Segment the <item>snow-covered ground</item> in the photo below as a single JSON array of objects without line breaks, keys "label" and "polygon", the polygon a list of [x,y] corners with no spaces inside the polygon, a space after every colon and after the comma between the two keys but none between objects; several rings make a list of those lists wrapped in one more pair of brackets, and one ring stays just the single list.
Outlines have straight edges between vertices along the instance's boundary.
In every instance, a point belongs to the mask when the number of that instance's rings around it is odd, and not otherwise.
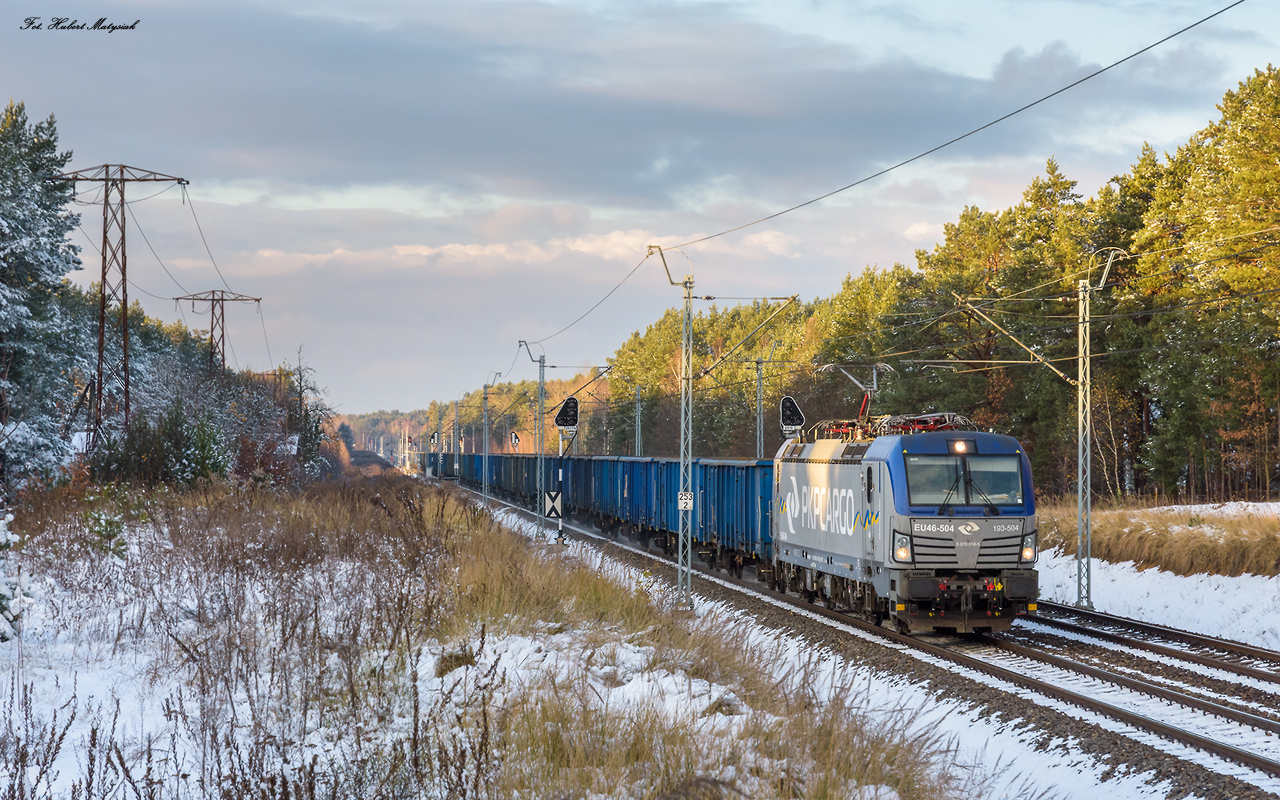
[{"label": "snow-covered ground", "polygon": [[[1138,570],[1133,563],[1112,564],[1093,559],[1091,563],[1091,599],[1095,610],[1280,651],[1280,577],[1196,575],[1183,577],[1154,569]],[[1247,518],[1261,529],[1280,530],[1280,502],[1236,502],[1158,507],[1142,511],[1142,516],[1200,519],[1211,525],[1218,520]],[[1072,605],[1078,597],[1078,569],[1075,557],[1052,552],[1043,554],[1039,562],[1041,598]]]},{"label": "snow-covered ground", "polygon": [[[1093,559],[1091,571],[1091,597],[1094,608],[1099,611],[1280,651],[1280,577],[1195,575],[1183,577],[1155,569],[1138,570],[1133,563],[1113,564]],[[1078,592],[1078,569],[1075,557],[1051,552],[1042,555],[1039,562],[1041,598],[1065,604],[1076,604]]]},{"label": "snow-covered ground", "polygon": [[1205,518],[1218,517],[1244,517],[1273,518],[1280,517],[1280,502],[1253,502],[1233,501],[1224,503],[1168,506],[1155,507],[1147,510],[1151,513],[1166,513]]},{"label": "snow-covered ground", "polygon": [[[1150,775],[1113,773],[1071,746],[1037,748],[1034,734],[986,717],[962,702],[932,698],[923,686],[878,675],[859,665],[828,654],[806,666],[823,677],[814,682],[820,694],[838,686],[857,686],[870,708],[913,712],[918,730],[944,734],[957,744],[959,759],[986,777],[987,798],[1024,798],[1046,789],[1055,797],[1085,800],[1106,794],[1110,800],[1164,797],[1170,787],[1149,783]],[[62,608],[82,604],[51,583],[33,582],[34,597],[25,605],[22,637],[0,644],[0,687],[31,684],[37,715],[48,718],[73,695],[109,714],[112,701],[120,701],[120,736],[140,742],[169,729],[163,699],[178,696],[185,689],[176,675],[153,671],[144,648],[120,648],[90,631],[78,642],[54,621]],[[1199,576],[1184,578],[1127,564],[1093,563],[1093,603],[1100,610],[1202,632],[1280,650],[1280,578]],[[543,635],[491,638],[473,670],[478,680],[491,660],[500,658],[510,686],[535,685],[551,674],[566,676],[588,673],[593,689],[611,708],[646,703],[654,707],[699,712],[725,695],[725,688],[677,674],[648,670],[642,645],[617,647],[610,664],[592,667],[588,657],[597,647],[581,631],[549,629]],[[1076,586],[1075,560],[1047,552],[1040,561],[1042,596],[1062,602],[1074,602]],[[82,715],[70,729],[61,784],[80,772],[91,715]],[[778,637],[739,612],[701,600],[697,613],[725,615],[742,635],[772,642]],[[579,543],[567,550],[566,557],[582,558],[628,582],[647,578]],[[419,666],[424,697],[440,691],[430,662]],[[788,644],[782,655],[795,667],[810,658],[797,644]],[[868,787],[864,800],[894,800],[893,791]],[[750,775],[722,775],[720,779],[735,780],[752,797]],[[509,526],[530,533],[530,526],[510,516]],[[714,724],[732,727],[735,718],[728,715]],[[1257,513],[1244,505],[1235,513]]]},{"label": "snow-covered ground", "polygon": [[[1170,788],[1143,774],[1112,774],[1103,780],[1107,767],[1071,747],[1039,749],[1033,745],[1034,735],[982,716],[976,710],[928,696],[920,685],[879,679],[864,671],[862,678],[870,702],[876,707],[900,707],[911,710],[928,730],[947,732],[959,745],[959,758],[984,774],[1006,776],[992,786],[994,797],[1020,798],[1035,795],[1032,786],[1072,800],[1094,800],[1104,791],[1110,800],[1164,797]],[[1112,564],[1092,560],[1092,601],[1097,610],[1280,651],[1280,577],[1199,575],[1184,577],[1153,569],[1138,570],[1133,563]],[[1076,601],[1077,569],[1076,558],[1053,551],[1040,555],[1041,597],[1068,605]],[[1280,504],[1234,503],[1200,507],[1178,507],[1179,513],[1215,513],[1219,516],[1274,516]],[[1161,749],[1248,780],[1248,771],[1201,756],[1191,749],[1163,744]],[[1045,703],[1074,716],[1084,716],[1113,731],[1128,729],[1065,704]],[[857,666],[832,658],[828,664],[833,673],[857,673]],[[704,602],[698,607],[701,613],[725,613],[713,603]],[[761,636],[767,635],[746,618],[736,624]],[[1280,781],[1263,777],[1261,784],[1274,792]],[[512,518],[509,526],[526,530],[530,527]],[[1154,744],[1155,738],[1138,734],[1137,739]],[[1251,613],[1239,613],[1246,606]]]}]

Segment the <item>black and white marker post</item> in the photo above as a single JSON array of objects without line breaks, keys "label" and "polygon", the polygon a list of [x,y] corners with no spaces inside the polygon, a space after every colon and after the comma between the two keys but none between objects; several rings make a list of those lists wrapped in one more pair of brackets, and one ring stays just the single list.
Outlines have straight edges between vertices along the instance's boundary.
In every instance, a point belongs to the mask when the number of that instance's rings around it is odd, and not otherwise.
[{"label": "black and white marker post", "polygon": [[556,542],[564,544],[563,525],[563,459],[565,448],[564,436],[568,432],[571,442],[576,438],[578,419],[578,399],[569,396],[564,402],[554,418],[559,434],[559,460],[557,474],[559,490],[555,492],[547,492],[547,515],[557,519],[558,525]]}]

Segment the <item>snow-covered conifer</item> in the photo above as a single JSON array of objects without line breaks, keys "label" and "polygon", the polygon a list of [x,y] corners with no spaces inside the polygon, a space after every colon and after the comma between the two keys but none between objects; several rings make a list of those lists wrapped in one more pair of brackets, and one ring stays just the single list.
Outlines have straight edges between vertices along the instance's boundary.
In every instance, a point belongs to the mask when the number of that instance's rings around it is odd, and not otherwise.
[{"label": "snow-covered conifer", "polygon": [[62,408],[72,371],[84,356],[67,343],[56,297],[66,274],[79,267],[78,248],[66,239],[80,218],[68,208],[73,197],[73,184],[47,180],[63,172],[71,153],[58,151],[54,117],[31,125],[23,103],[10,103],[0,117],[0,479],[6,486],[25,475],[52,472],[68,450],[62,434]]}]

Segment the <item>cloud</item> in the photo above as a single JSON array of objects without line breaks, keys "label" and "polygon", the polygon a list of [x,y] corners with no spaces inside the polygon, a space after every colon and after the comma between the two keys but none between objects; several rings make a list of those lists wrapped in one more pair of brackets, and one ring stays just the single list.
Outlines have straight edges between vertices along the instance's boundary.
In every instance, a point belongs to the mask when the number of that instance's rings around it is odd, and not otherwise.
[{"label": "cloud", "polygon": [[[127,41],[135,61],[130,65],[71,50],[49,55],[100,71],[103,83],[144,81],[163,106],[122,117],[111,113],[111,98],[87,96],[89,118],[106,129],[93,138],[201,179],[289,181],[311,189],[317,204],[332,207],[355,187],[435,184],[437,193],[642,208],[662,204],[731,175],[752,195],[783,203],[789,189],[808,194],[869,173],[886,162],[922,150],[1077,77],[1087,67],[1061,42],[1034,54],[1013,49],[998,62],[989,81],[960,76],[903,55],[873,62],[852,46],[780,31],[716,5],[686,4],[662,10],[626,5],[609,14],[587,6],[515,2],[480,4],[443,2],[416,11],[394,3],[377,6],[365,20],[337,10],[316,14],[283,6],[155,7],[146,21],[151,32]],[[1026,150],[1070,115],[1030,115],[963,147]],[[1139,92],[1126,92],[1129,114],[1152,104]],[[29,57],[48,41],[18,40]],[[179,68],[139,72],[140,65],[171,62]],[[189,44],[177,52],[168,36],[180,34]],[[364,208],[377,199],[351,197]]]},{"label": "cloud", "polygon": [[937,224],[921,222],[917,222],[903,231],[902,235],[910,241],[918,243],[930,240],[935,241],[941,240],[944,228],[942,224]]},{"label": "cloud", "polygon": [[[330,0],[126,5],[115,0],[64,0],[60,15],[140,14],[140,30],[103,37],[26,35],[0,25],[0,63],[9,93],[36,118],[57,114],[62,145],[76,150],[73,165],[124,163],[186,177],[207,243],[232,289],[261,297],[274,350],[289,352],[301,341],[353,409],[424,405],[509,364],[512,337],[534,339],[554,332],[589,308],[641,261],[650,243],[670,247],[759,219],[872,174],[1009,112],[1183,25],[1200,12],[1189,4],[1041,3],[1011,12],[1004,1],[919,9],[876,2],[816,3],[805,0],[626,2],[503,0],[372,0],[357,8]],[[1277,11],[1262,4],[1248,5],[996,127],[876,180],[766,223],[686,248],[702,291],[729,294],[830,294],[849,271],[911,259],[910,242],[925,241],[968,203],[992,210],[1012,204],[1051,155],[1087,194],[1133,161],[1143,140],[1172,150],[1208,119],[1245,58],[1264,63],[1276,49]],[[555,340],[556,353],[597,362],[680,298],[657,265],[647,265],[593,315]],[[187,206],[168,195],[130,206],[156,253],[191,292],[221,286]],[[130,280],[161,298],[178,292],[152,256],[131,237]],[[247,360],[262,332],[255,316],[231,320],[229,332]],[[86,208],[86,269],[76,279],[92,280],[97,222]],[[156,300],[147,312],[172,318],[171,303]]]}]

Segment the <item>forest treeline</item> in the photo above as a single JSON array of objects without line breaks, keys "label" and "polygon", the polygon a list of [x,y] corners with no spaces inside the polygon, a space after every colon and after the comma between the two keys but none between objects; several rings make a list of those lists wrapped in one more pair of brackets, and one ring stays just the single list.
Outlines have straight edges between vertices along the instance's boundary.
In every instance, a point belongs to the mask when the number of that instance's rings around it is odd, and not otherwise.
[{"label": "forest treeline", "polygon": [[[1053,495],[1076,491],[1076,368],[1080,280],[1090,280],[1094,491],[1101,494],[1198,500],[1267,499],[1280,492],[1280,108],[1280,72],[1269,65],[1223,96],[1219,117],[1170,155],[1144,146],[1130,169],[1086,198],[1053,159],[1011,208],[995,211],[966,206],[933,249],[916,251],[914,264],[852,272],[832,296],[793,305],[716,369],[697,380],[694,401],[694,456],[752,457],[756,447],[757,365],[762,360],[766,458],[780,445],[776,406],[784,394],[796,397],[809,420],[855,417],[863,394],[850,378],[879,387],[872,414],[958,411],[983,428],[1019,437],[1032,458],[1038,489]],[[580,451],[632,455],[638,422],[645,456],[673,456],[678,450],[680,312],[674,309],[617,348],[604,378],[595,373],[550,386],[548,411],[583,384]],[[699,311],[694,322],[694,374],[713,364],[779,307],[775,302]],[[528,381],[489,389],[493,451],[510,450],[506,430],[520,430],[522,452],[531,452],[536,383]],[[480,391],[458,402],[465,449],[479,450]],[[438,417],[452,431],[453,403],[431,403],[418,435],[435,429]],[[557,441],[548,415],[548,450]]]},{"label": "forest treeline", "polygon": [[[63,482],[86,470],[96,480],[184,485],[234,475],[266,483],[305,481],[342,462],[341,454],[327,443],[330,414],[309,370],[300,361],[262,374],[211,368],[209,333],[148,318],[136,302],[127,314],[129,334],[130,415],[127,426],[121,412],[105,416],[93,453],[84,452],[90,417],[89,387],[96,375],[100,303],[96,286],[85,292],[66,279],[82,266],[79,249],[67,238],[79,223],[73,183],[57,180],[71,160],[71,151],[60,151],[55,119],[31,122],[22,103],[10,102],[0,117],[0,503],[27,485]],[[120,362],[120,335],[108,333],[105,341],[110,362]],[[110,320],[120,319],[119,307],[108,310]],[[108,398],[120,391],[109,385]]]}]

